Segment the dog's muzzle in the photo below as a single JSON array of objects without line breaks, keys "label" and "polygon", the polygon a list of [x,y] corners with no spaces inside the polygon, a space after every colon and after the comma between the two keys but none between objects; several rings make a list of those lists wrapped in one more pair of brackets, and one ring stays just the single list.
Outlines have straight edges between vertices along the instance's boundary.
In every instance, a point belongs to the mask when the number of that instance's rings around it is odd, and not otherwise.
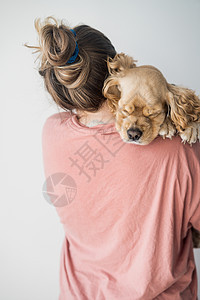
[{"label": "dog's muzzle", "polygon": [[128,137],[131,141],[135,141],[139,140],[142,135],[142,131],[140,129],[136,128],[131,128],[127,130],[127,133]]}]

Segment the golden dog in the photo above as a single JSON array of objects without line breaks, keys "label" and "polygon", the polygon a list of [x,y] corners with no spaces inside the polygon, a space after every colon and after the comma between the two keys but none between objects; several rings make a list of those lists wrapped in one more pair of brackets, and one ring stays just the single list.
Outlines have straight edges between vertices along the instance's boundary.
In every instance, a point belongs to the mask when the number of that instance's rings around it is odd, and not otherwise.
[{"label": "golden dog", "polygon": [[120,134],[121,138],[128,143],[133,143],[141,145],[147,145],[159,135],[170,138],[176,134],[179,134],[183,142],[187,142],[190,144],[200,141],[200,100],[192,90],[168,83],[160,71],[156,68],[149,65],[145,65],[137,67],[133,58],[122,53],[116,55],[113,59],[109,59],[108,63],[108,67],[110,75],[105,81],[103,90],[105,98],[108,98],[108,104],[115,116],[116,122],[116,128]]},{"label": "golden dog", "polygon": [[[128,143],[133,143],[141,145],[147,145],[159,135],[170,138],[176,134],[179,134],[183,142],[187,142],[190,144],[200,141],[200,100],[192,90],[170,84],[166,80],[160,71],[153,66],[147,65],[137,67],[133,58],[122,53],[117,55],[112,59],[108,59],[108,67],[110,75],[105,81],[103,89],[104,95],[108,100],[108,104],[115,117],[115,122],[116,128],[123,140]],[[192,227],[193,248],[200,248],[200,232]]]}]

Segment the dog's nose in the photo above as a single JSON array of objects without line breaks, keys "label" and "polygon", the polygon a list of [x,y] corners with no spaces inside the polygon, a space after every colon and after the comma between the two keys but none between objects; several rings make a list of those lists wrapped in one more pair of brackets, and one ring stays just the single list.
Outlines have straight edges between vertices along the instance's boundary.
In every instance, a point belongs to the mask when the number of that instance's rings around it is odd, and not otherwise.
[{"label": "dog's nose", "polygon": [[139,140],[142,135],[142,131],[140,129],[136,128],[131,128],[127,130],[127,134],[129,139],[133,141]]}]

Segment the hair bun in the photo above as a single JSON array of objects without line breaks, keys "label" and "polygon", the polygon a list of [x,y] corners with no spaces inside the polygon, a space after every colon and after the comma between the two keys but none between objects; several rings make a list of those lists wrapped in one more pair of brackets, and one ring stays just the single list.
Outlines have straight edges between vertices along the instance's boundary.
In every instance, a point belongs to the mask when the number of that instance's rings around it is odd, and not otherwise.
[{"label": "hair bun", "polygon": [[[67,26],[62,24],[60,26],[57,21],[57,20],[52,17],[48,17],[46,20],[46,23],[42,28],[39,24],[40,20],[38,19],[36,20],[35,25],[36,29],[38,28],[40,40],[40,45],[44,60],[45,58],[49,64],[53,66],[61,66],[66,64],[66,63],[72,55],[75,49],[76,45],[75,37],[72,31]],[[51,24],[48,19],[52,19],[56,24]]]},{"label": "hair bun", "polygon": [[39,46],[26,46],[30,48],[34,48],[39,54],[37,58],[41,58],[38,70],[40,75],[43,76],[46,89],[58,105],[66,110],[79,109],[77,110],[97,111],[101,106],[105,99],[102,93],[103,83],[108,74],[106,61],[108,57],[113,58],[116,53],[115,49],[108,38],[101,32],[87,25],[80,25],[75,27],[75,32],[61,20],[61,22],[51,16],[46,18],[41,23],[39,18],[35,19],[35,27],[38,33],[39,41]]}]

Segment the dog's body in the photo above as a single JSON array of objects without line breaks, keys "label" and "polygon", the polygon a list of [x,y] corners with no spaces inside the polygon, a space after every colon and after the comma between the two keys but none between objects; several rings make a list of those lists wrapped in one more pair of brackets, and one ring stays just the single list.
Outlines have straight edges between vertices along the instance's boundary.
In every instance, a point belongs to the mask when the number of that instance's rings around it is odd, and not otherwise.
[{"label": "dog's body", "polygon": [[[175,134],[179,134],[183,142],[187,142],[190,144],[200,141],[200,100],[192,90],[176,86],[168,83],[160,71],[152,66],[143,66],[137,67],[134,60],[130,57],[122,53],[117,55],[108,61],[108,67],[110,75],[105,81],[103,90],[105,98],[108,98],[108,103],[115,117],[115,122],[116,128],[124,142],[129,143],[134,143],[140,145],[147,145],[159,135],[163,137],[172,138]],[[200,232],[192,228],[193,244],[193,248],[200,248]]]},{"label": "dog's body", "polygon": [[170,138],[176,134],[180,135],[184,143],[187,142],[191,144],[200,141],[200,100],[193,91],[188,89],[169,84],[159,70],[152,66],[142,66],[136,67],[134,60],[130,57],[123,54],[117,54],[114,59],[108,62],[108,66],[110,74],[104,85],[104,96],[108,99],[108,103],[116,117],[116,128],[119,132],[123,140],[128,143],[135,143],[141,145],[147,145],[159,135]]}]

